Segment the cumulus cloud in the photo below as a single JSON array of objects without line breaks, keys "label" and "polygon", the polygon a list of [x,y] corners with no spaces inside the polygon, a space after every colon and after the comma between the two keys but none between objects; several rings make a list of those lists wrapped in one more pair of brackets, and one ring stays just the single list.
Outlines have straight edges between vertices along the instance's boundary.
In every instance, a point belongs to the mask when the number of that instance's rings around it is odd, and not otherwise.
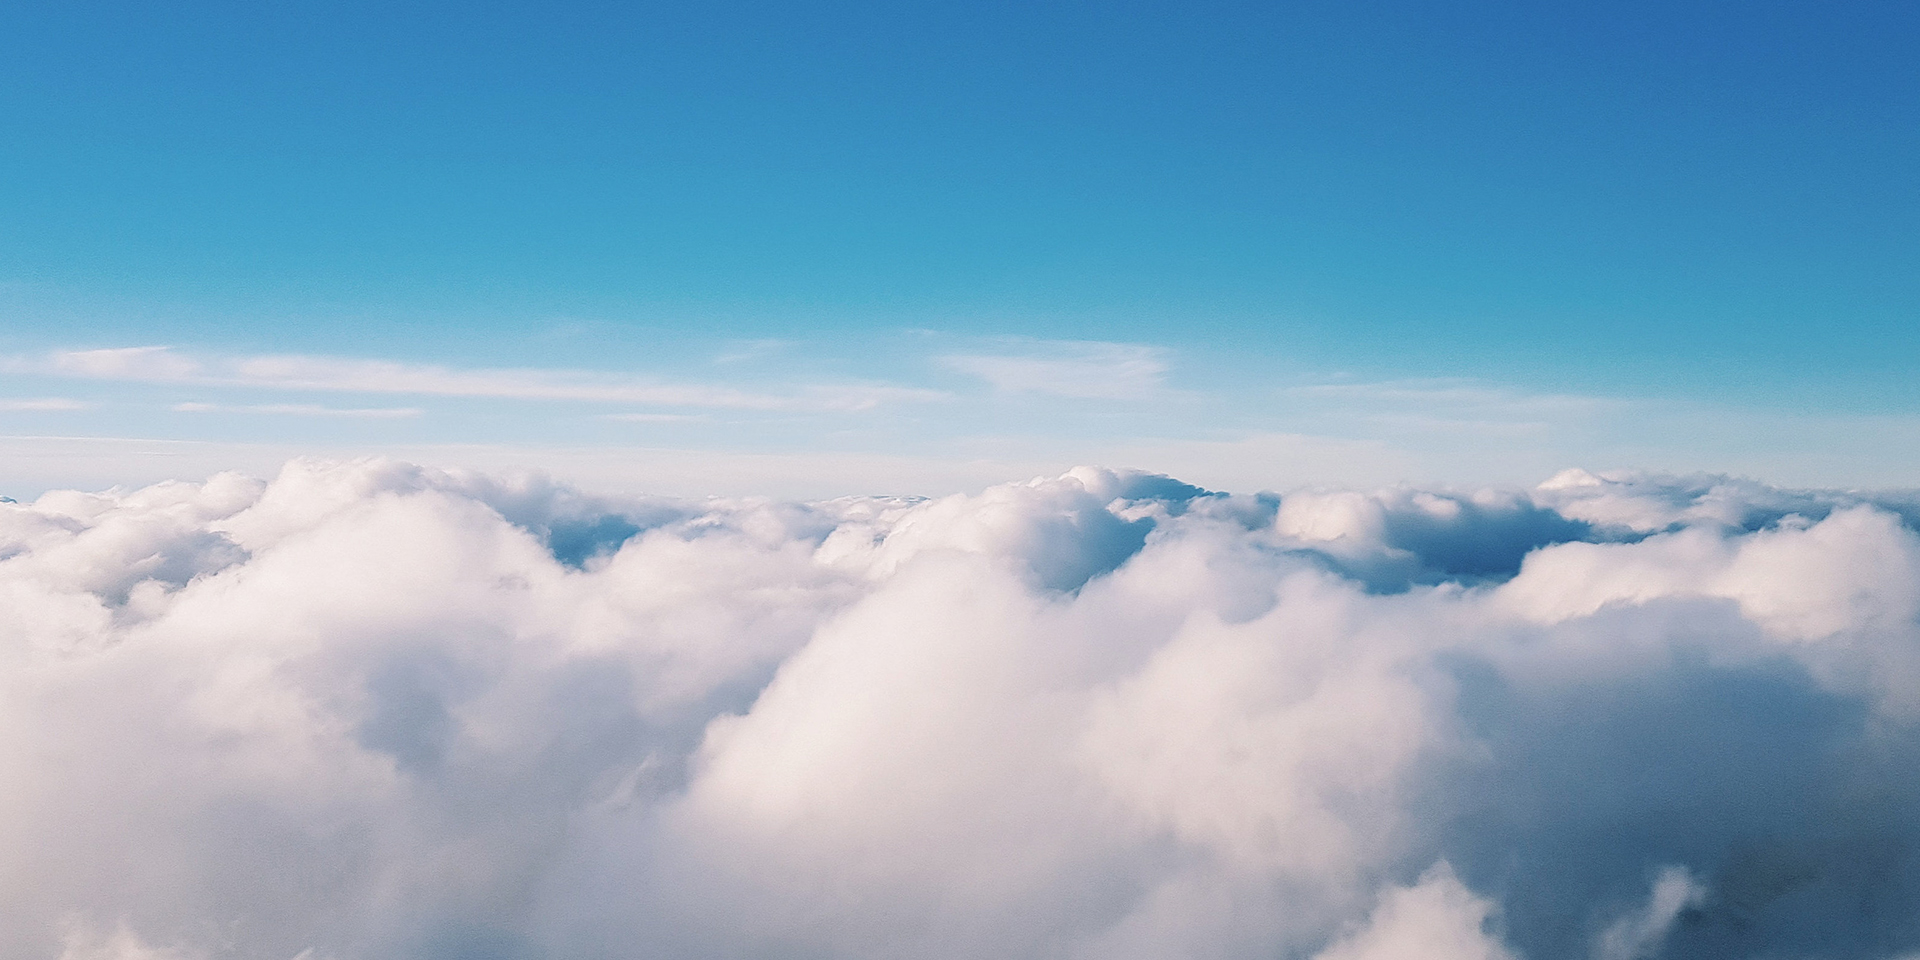
[{"label": "cumulus cloud", "polygon": [[1156,475],[1089,468],[944,499],[855,498],[809,503],[593,496],[536,475],[496,476],[377,461],[296,461],[268,482],[235,474],[100,493],[56,491],[0,514],[0,955],[50,958],[1019,957],[1314,957],[1325,960],[1813,956],[1878,960],[1920,948],[1920,695],[1920,498],[1781,489],[1729,479],[1569,472],[1534,490],[1393,489],[1226,495]]},{"label": "cumulus cloud", "polygon": [[1512,960],[1512,954],[1486,930],[1494,906],[1462,885],[1449,867],[1442,863],[1422,877],[1416,885],[1387,891],[1365,927],[1320,954],[1315,960]]}]

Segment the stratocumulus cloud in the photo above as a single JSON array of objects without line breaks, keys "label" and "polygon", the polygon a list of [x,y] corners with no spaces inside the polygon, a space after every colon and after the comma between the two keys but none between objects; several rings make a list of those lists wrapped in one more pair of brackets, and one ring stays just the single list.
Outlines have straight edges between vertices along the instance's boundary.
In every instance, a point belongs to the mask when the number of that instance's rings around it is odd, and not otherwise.
[{"label": "stratocumulus cloud", "polygon": [[544,480],[443,472],[388,461],[294,462],[269,483],[234,475],[100,494],[57,492],[0,508],[0,903],[0,955],[85,960],[700,957],[1316,958],[1323,960],[1784,957],[1893,958],[1920,946],[1920,548],[1915,501],[1696,478],[1563,474],[1533,491],[1409,490],[1223,496],[1155,475],[1091,469],[939,500],[697,501],[595,498]]}]

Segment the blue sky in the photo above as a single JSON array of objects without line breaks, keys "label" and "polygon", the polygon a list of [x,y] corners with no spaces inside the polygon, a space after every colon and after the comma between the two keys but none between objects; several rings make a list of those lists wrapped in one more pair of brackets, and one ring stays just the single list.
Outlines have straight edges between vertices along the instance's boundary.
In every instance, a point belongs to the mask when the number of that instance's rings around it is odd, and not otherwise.
[{"label": "blue sky", "polygon": [[1920,268],[1920,9],[1897,3],[1625,3],[1570,10],[1530,4],[336,4],[88,3],[9,9],[0,36],[0,450],[0,487],[130,482],[233,465],[255,470],[288,453],[384,452],[481,465],[539,464],[595,482],[695,491],[764,483],[806,493],[945,489],[1085,460],[1125,461],[1237,487],[1344,481],[1531,482],[1555,467],[1735,470],[1782,482],[1911,485],[1920,430]]}]

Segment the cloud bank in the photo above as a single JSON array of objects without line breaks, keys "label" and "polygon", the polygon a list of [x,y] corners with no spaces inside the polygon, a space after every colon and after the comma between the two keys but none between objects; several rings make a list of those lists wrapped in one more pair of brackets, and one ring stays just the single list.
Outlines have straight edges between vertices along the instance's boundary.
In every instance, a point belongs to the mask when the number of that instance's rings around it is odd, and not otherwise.
[{"label": "cloud bank", "polygon": [[1407,489],[1223,496],[1156,475],[1091,469],[939,500],[857,498],[814,503],[593,497],[537,477],[501,478],[379,461],[293,461],[270,483],[235,475],[100,494],[60,491],[0,510],[0,955],[71,960],[702,957],[1311,958],[1318,960],[1782,957],[1893,958],[1920,947],[1920,501],[1695,478],[1564,473],[1532,491]]}]

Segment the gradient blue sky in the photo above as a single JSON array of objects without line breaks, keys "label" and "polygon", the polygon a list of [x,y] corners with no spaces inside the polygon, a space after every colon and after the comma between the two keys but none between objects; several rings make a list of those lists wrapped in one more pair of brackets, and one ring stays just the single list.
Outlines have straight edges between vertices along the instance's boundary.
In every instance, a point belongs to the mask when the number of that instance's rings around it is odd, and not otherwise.
[{"label": "gradient blue sky", "polygon": [[807,493],[946,489],[1081,461],[1127,462],[1237,487],[1332,481],[1529,482],[1560,466],[1728,470],[1780,481],[1910,486],[1920,474],[1920,176],[1920,8],[1908,3],[1681,3],[1558,5],[1504,3],[1090,4],[44,4],[0,13],[0,488],[131,482],[228,465],[256,469],[289,452],[383,452],[478,465],[532,464],[619,486]]}]

